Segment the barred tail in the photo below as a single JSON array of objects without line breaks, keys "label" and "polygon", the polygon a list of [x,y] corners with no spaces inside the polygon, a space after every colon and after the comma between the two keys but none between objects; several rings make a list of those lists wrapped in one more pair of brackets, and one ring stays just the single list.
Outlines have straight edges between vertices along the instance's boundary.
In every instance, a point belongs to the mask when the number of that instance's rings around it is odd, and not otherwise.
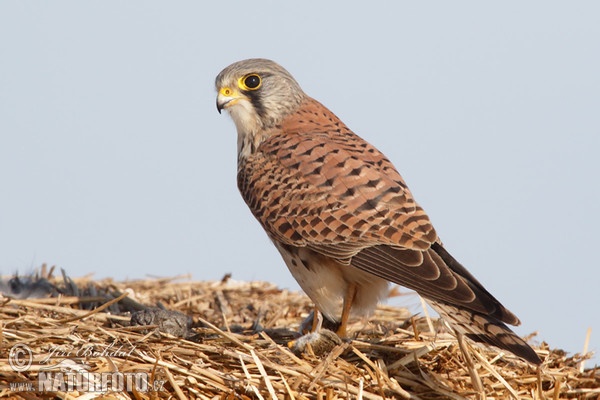
[{"label": "barred tail", "polygon": [[517,335],[506,325],[502,322],[492,317],[462,309],[457,308],[447,304],[434,301],[428,300],[429,304],[439,313],[442,318],[450,324],[452,328],[474,341],[491,345],[510,352],[537,366],[543,362],[536,353],[522,338]]}]

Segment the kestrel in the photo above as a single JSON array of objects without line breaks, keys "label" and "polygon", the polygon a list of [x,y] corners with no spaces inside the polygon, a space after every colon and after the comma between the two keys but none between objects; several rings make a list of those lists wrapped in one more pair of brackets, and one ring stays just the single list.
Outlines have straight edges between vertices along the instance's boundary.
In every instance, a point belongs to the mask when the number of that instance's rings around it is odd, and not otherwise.
[{"label": "kestrel", "polygon": [[339,333],[344,334],[350,313],[368,314],[387,296],[389,281],[415,290],[456,330],[475,341],[490,344],[509,351],[536,365],[542,361],[528,344],[508,328],[506,324],[519,325],[519,319],[486,290],[443,246],[426,213],[415,201],[406,184],[391,162],[376,148],[351,131],[341,120],[322,104],[305,94],[291,74],[275,62],[264,59],[249,59],[229,65],[216,77],[217,109],[229,111],[237,129],[238,171],[237,175],[238,187],[245,201],[280,253],[295,279],[327,319],[340,322]]}]

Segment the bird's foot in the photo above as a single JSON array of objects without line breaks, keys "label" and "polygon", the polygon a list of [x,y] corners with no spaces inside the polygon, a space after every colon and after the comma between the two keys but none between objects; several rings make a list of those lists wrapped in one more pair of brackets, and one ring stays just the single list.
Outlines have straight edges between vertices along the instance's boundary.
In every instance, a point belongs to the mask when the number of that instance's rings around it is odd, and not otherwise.
[{"label": "bird's foot", "polygon": [[337,332],[340,326],[339,322],[332,321],[325,317],[319,312],[317,310],[313,310],[302,322],[300,325],[299,332],[302,334],[306,334],[312,332],[317,332],[322,328]]}]

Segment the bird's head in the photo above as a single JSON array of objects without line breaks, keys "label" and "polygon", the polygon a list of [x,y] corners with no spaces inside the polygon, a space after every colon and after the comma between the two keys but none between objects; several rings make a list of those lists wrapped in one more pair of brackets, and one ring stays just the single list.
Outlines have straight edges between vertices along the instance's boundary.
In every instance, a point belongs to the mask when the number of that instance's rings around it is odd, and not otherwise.
[{"label": "bird's head", "polygon": [[217,101],[217,108],[219,112],[224,109],[228,110],[236,126],[239,134],[246,135],[255,133],[273,127],[295,110],[306,97],[299,85],[289,72],[275,62],[265,59],[248,59],[231,64],[220,72],[216,79]]}]

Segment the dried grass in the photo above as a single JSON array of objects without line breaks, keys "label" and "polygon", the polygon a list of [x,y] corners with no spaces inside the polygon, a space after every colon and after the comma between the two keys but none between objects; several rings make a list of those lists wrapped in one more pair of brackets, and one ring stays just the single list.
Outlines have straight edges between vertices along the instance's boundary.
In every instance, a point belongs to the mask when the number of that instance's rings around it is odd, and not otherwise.
[{"label": "dried grass", "polygon": [[[87,365],[91,372],[146,372],[151,385],[159,385],[157,391],[95,392],[58,391],[51,395],[63,399],[83,399],[98,396],[121,399],[336,399],[461,399],[465,398],[526,399],[588,399],[600,397],[600,375],[595,369],[580,371],[582,356],[569,357],[559,350],[550,351],[545,343],[536,349],[545,362],[539,371],[510,354],[500,354],[495,350],[464,343],[470,355],[466,360],[455,337],[446,332],[431,333],[437,322],[428,318],[412,319],[406,309],[382,305],[368,321],[354,321],[348,330],[356,336],[319,357],[310,354],[294,355],[286,345],[312,308],[306,295],[279,289],[272,284],[263,282],[197,282],[163,279],[117,282],[106,280],[93,283],[87,278],[73,280],[79,286],[92,284],[103,290],[123,293],[140,303],[153,306],[160,302],[167,308],[193,316],[195,337],[188,339],[167,337],[145,327],[129,326],[129,316],[107,312],[108,306],[91,311],[78,309],[80,298],[71,297],[19,300],[5,298],[1,299],[0,397],[23,399],[47,397],[48,393],[15,391],[14,382],[37,382],[40,372],[50,365],[67,361],[76,366]],[[33,352],[33,363],[29,369],[19,372],[8,364],[9,351],[17,343],[26,344]],[[116,350],[121,345],[121,353],[77,356],[76,352],[89,347],[97,352]],[[54,348],[73,354],[57,354],[45,361]]]}]

